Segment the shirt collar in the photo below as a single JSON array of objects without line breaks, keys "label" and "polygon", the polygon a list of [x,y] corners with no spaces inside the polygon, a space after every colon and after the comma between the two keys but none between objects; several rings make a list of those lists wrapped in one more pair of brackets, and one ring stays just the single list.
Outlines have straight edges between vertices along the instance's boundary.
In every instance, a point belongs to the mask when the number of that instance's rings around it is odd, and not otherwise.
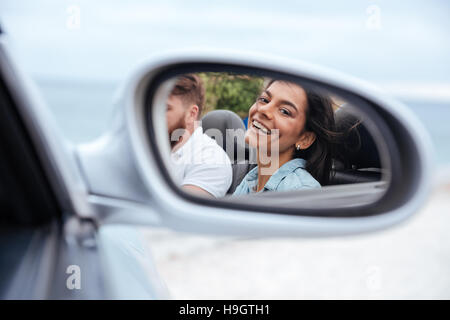
[{"label": "shirt collar", "polygon": [[[298,168],[305,168],[306,164],[306,160],[299,158],[295,158],[282,165],[269,179],[265,186],[264,185],[264,190],[268,190],[273,191],[277,190],[278,186],[285,177],[290,173],[294,171]],[[255,186],[256,187],[258,179],[258,167],[254,167],[247,175],[246,180],[250,190],[256,190]]]},{"label": "shirt collar", "polygon": [[258,168],[257,166],[250,170],[245,177],[246,182],[248,187],[250,190],[250,192],[252,192],[256,191],[257,180],[258,176]]}]

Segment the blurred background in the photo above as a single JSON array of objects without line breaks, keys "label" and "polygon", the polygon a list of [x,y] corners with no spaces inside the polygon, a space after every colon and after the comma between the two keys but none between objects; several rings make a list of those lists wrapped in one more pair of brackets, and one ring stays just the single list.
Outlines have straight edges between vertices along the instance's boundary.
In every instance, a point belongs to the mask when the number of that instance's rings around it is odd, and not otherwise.
[{"label": "blurred background", "polygon": [[114,2],[102,0],[18,1],[3,0],[0,4],[0,26],[7,35],[16,61],[35,83],[58,121],[61,133],[69,142],[80,143],[93,140],[106,130],[114,107],[115,94],[133,69],[149,56],[168,50],[197,47],[255,51],[306,61],[341,71],[376,85],[407,105],[418,116],[430,133],[435,149],[436,171],[434,192],[424,209],[412,219],[398,227],[373,234],[331,239],[245,239],[210,237],[182,234],[160,229],[141,229],[152,251],[159,270],[175,298],[428,298],[450,298],[450,237],[446,227],[450,225],[450,63],[450,3],[444,0],[399,2],[374,0],[332,1],[228,1],[212,3],[208,1],[130,1]]}]

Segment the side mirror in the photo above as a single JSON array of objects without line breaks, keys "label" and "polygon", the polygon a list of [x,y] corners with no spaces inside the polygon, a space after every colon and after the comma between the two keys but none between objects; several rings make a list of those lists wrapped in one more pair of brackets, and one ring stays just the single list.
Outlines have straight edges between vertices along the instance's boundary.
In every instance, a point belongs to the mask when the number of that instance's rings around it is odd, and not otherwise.
[{"label": "side mirror", "polygon": [[[115,126],[98,141],[79,147],[77,153],[82,168],[89,181],[92,205],[97,213],[99,223],[123,223],[159,225],[182,231],[255,236],[322,236],[357,233],[375,230],[394,225],[417,211],[430,189],[431,145],[427,132],[406,107],[367,85],[343,75],[299,62],[252,54],[213,52],[180,52],[155,59],[143,66],[129,82],[117,110]],[[206,87],[206,105],[186,96],[179,82],[188,75]],[[183,163],[174,161],[174,156],[184,159]],[[242,120],[248,113],[247,128]],[[202,118],[199,108],[205,111]]]}]

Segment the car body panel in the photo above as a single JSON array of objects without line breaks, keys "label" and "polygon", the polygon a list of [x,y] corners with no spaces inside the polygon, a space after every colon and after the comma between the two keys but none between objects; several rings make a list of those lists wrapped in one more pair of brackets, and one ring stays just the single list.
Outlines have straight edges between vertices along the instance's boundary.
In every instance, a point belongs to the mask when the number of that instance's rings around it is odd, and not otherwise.
[{"label": "car body panel", "polygon": [[[54,122],[53,118],[33,84],[13,61],[4,35],[0,33],[0,61],[3,78],[19,109],[20,114],[39,154],[39,158],[63,211],[62,220],[56,220],[41,226],[2,226],[0,233],[1,244],[0,263],[2,274],[0,281],[0,296],[4,299],[146,299],[168,298],[168,294],[161,279],[155,270],[151,257],[140,236],[139,230],[132,228],[113,229],[99,228],[89,217],[92,213],[88,200],[87,188],[73,152],[73,146],[63,139]],[[81,288],[71,288],[66,284],[71,274],[67,271],[69,266],[78,266],[81,271]]]}]

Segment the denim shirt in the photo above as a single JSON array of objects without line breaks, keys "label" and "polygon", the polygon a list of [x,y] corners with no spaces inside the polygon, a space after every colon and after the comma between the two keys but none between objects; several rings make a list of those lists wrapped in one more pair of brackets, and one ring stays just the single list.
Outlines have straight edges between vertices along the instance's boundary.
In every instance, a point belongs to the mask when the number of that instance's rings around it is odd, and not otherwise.
[{"label": "denim shirt", "polygon": [[[296,158],[289,161],[280,167],[269,179],[264,187],[260,192],[265,191],[290,191],[302,189],[319,188],[321,187],[318,181],[314,179],[310,173],[305,170],[306,161],[304,159]],[[249,171],[236,189],[233,195],[242,195],[256,192],[258,179],[258,166]]]}]

